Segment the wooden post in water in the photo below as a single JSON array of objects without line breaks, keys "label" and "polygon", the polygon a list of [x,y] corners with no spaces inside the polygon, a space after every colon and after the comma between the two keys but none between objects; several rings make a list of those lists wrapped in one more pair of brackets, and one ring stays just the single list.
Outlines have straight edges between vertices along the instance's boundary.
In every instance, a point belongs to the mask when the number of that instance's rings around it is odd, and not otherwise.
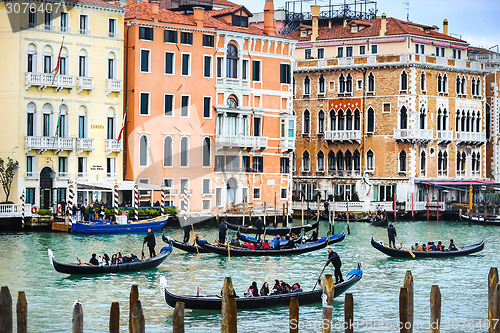
[{"label": "wooden post in water", "polygon": [[130,293],[129,308],[129,332],[132,332],[132,314],[134,307],[135,304],[139,297],[138,286],[136,285],[132,285]]},{"label": "wooden post in water", "polygon": [[408,299],[408,289],[404,287],[400,288],[399,301],[400,323],[400,333],[410,333],[410,329],[411,325],[410,326],[409,322]]},{"label": "wooden post in water", "polygon": [[276,195],[277,195],[275,191],[274,196],[274,227],[276,227],[277,223],[277,204]]},{"label": "wooden post in water", "polygon": [[324,280],[323,285],[324,289],[323,290],[323,294],[326,295],[326,300],[327,301],[323,300],[322,333],[331,333],[331,325],[333,306],[332,307],[334,295],[334,284],[333,279],[331,274],[326,274]]},{"label": "wooden post in water", "polygon": [[17,318],[17,332],[20,333],[26,333],[27,331],[27,302],[26,298],[25,293],[24,291],[18,291],[18,296],[16,308]]},{"label": "wooden post in water", "polygon": [[304,197],[302,197],[301,213],[301,221],[303,227],[304,224],[304,207],[303,209],[304,205]]},{"label": "wooden post in water", "polygon": [[414,286],[412,274],[410,270],[407,270],[404,280],[403,285],[408,291],[408,314],[411,325],[409,332],[411,333],[413,332],[414,310]]},{"label": "wooden post in water", "polygon": [[237,333],[237,311],[234,288],[230,277],[225,277],[224,284],[222,290],[222,298],[221,321],[221,333]]},{"label": "wooden post in water", "polygon": [[430,298],[430,333],[440,333],[441,313],[441,295],[440,290],[438,285],[432,285],[431,289]]},{"label": "wooden post in water", "polygon": [[[488,279],[488,312],[489,328],[488,332],[491,333],[495,332],[493,319],[498,319],[500,314],[496,312],[497,308],[496,299],[496,291],[497,285],[499,281],[498,270],[496,267],[491,267],[489,272]],[[500,323],[497,323],[497,327],[500,324]]]},{"label": "wooden post in water", "polygon": [[427,203],[426,207],[427,217],[427,221],[429,221],[429,197],[427,197]]},{"label": "wooden post in water", "polygon": [[120,329],[120,315],[119,302],[112,302],[111,308],[110,311],[109,332],[112,333],[119,333]]},{"label": "wooden post in water", "polygon": [[299,331],[298,327],[299,323],[299,305],[298,298],[293,296],[290,300],[289,311],[289,332],[292,333],[298,333]]},{"label": "wooden post in water", "polygon": [[353,333],[354,331],[354,326],[353,328],[354,322],[353,302],[353,298],[352,293],[346,293],[345,296],[344,310],[345,314],[345,323],[344,325],[345,329],[345,333]]},{"label": "wooden post in water", "polygon": [[439,196],[437,199],[437,221],[439,221],[439,207],[440,209],[439,202]]},{"label": "wooden post in water", "polygon": [[500,327],[499,323],[500,319],[500,284],[497,284],[496,291],[496,309],[495,313],[496,325],[496,333],[500,333]]},{"label": "wooden post in water", "polygon": [[0,333],[12,333],[13,329],[12,308],[12,298],[8,286],[2,286],[0,293]]},{"label": "wooden post in water", "polygon": [[133,308],[132,315],[132,321],[131,325],[132,329],[132,333],[145,333],[145,321],[142,308],[141,302],[140,300],[136,300],[136,301]]},{"label": "wooden post in water", "polygon": [[75,333],[83,333],[83,326],[84,328],[83,319],[83,311],[82,304],[78,301],[76,301],[74,305],[72,323],[72,332]]},{"label": "wooden post in water", "polygon": [[176,302],[175,308],[173,312],[173,333],[183,333],[185,332],[184,323],[184,317],[185,303],[183,302]]}]

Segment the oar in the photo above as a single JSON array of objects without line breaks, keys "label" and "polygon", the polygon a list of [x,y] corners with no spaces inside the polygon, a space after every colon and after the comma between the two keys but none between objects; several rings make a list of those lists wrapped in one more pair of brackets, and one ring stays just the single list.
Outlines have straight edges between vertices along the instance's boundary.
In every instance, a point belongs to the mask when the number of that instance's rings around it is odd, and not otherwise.
[{"label": "oar", "polygon": [[230,248],[229,244],[230,245],[229,243],[228,230],[226,230],[226,239],[227,243],[228,255],[228,259],[230,259]]},{"label": "oar", "polygon": [[405,245],[404,244],[397,236],[395,236],[406,249],[414,259],[415,257],[415,256],[413,252]]},{"label": "oar", "polygon": [[314,290],[315,289],[318,282],[318,279],[319,281],[323,273],[327,266],[327,264],[325,264],[318,278],[317,280],[316,278],[316,282],[312,290]]},{"label": "oar", "polygon": [[143,241],[142,250],[142,259],[143,261],[145,257],[144,252],[144,243]]},{"label": "oar", "polygon": [[[194,243],[197,253],[198,255],[199,253],[199,251],[198,246],[196,242],[196,238],[194,239]],[[193,223],[191,226],[192,228],[193,236],[195,236],[194,225]]]}]

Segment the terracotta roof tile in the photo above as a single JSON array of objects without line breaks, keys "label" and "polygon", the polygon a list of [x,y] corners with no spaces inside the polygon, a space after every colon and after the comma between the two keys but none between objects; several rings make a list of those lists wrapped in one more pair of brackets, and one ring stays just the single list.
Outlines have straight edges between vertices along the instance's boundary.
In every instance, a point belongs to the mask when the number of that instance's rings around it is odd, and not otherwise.
[{"label": "terracotta roof tile", "polygon": [[[154,22],[152,6],[155,5],[148,2],[139,1],[132,4],[123,7],[128,10],[125,15],[125,20],[136,19]],[[159,7],[158,10],[158,22],[168,23],[172,23],[195,26],[196,25],[193,19],[192,15],[184,15],[181,13],[172,11]]]},{"label": "terracotta roof tile", "polygon": [[213,3],[218,5],[227,6],[232,6],[230,7],[236,6],[236,4],[232,2],[225,0],[213,0]]}]

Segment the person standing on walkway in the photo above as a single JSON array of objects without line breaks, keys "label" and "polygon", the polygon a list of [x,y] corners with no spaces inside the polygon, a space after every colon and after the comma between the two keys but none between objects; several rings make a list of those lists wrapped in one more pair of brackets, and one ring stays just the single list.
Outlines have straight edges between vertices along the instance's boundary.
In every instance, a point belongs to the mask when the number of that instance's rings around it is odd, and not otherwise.
[{"label": "person standing on walkway", "polygon": [[149,227],[148,229],[148,233],[146,237],[144,237],[144,242],[142,243],[147,243],[148,248],[150,253],[150,257],[152,258],[156,256],[155,250],[156,240],[154,234],[154,233]]},{"label": "person standing on walkway", "polygon": [[225,220],[222,220],[219,225],[219,243],[224,244],[225,242],[226,236],[227,226],[225,222]]},{"label": "person standing on walkway", "polygon": [[344,281],[342,276],[341,269],[341,260],[338,254],[330,248],[328,248],[328,258],[325,265],[326,266],[331,263],[334,267],[335,271],[335,276],[336,284],[340,283]]},{"label": "person standing on walkway", "polygon": [[389,246],[395,247],[395,237],[397,236],[396,229],[393,224],[394,223],[390,223],[387,229],[389,241]]}]

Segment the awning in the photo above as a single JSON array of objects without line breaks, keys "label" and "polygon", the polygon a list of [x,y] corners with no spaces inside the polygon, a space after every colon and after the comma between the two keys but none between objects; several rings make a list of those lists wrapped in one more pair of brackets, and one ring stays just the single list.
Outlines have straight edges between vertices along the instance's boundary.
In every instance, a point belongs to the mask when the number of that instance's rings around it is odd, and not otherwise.
[{"label": "awning", "polygon": [[436,186],[489,186],[493,186],[500,185],[499,183],[483,180],[449,180],[443,181],[445,180],[441,181],[416,181],[416,183],[419,183],[427,185]]},{"label": "awning", "polygon": [[118,185],[118,190],[120,191],[133,190],[135,185],[138,185],[139,190],[150,190],[157,191],[161,190],[161,186],[141,183],[137,183],[130,181],[120,181],[116,182],[110,181],[106,182],[88,181],[76,181],[77,190],[78,189],[103,190],[113,191],[115,185]]}]

